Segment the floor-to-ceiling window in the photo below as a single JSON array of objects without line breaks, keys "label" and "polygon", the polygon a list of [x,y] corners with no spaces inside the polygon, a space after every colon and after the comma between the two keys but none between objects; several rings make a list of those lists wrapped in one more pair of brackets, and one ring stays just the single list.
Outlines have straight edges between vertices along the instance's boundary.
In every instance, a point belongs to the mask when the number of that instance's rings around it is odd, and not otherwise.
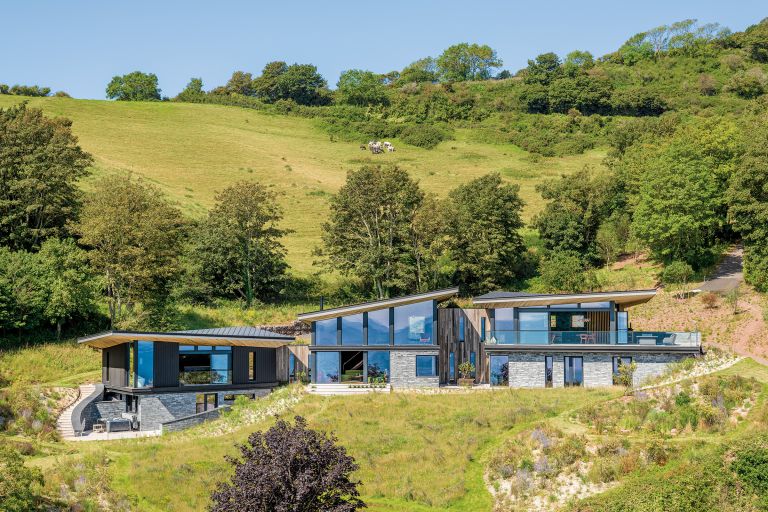
[{"label": "floor-to-ceiling window", "polygon": [[338,383],[340,374],[340,352],[316,352],[315,356],[316,372],[316,383]]},{"label": "floor-to-ceiling window", "polygon": [[367,345],[390,345],[390,309],[382,309],[380,310],[371,311],[367,313],[368,317],[368,334]]},{"label": "floor-to-ceiling window", "polygon": [[363,345],[363,313],[359,314],[341,317],[341,336],[343,345]]},{"label": "floor-to-ceiling window", "polygon": [[386,382],[389,382],[390,368],[390,351],[368,351],[367,356],[367,375],[369,379],[382,379]]},{"label": "floor-to-ceiling window", "polygon": [[618,338],[617,343],[624,344],[628,343],[628,312],[618,312],[616,317],[617,321]]},{"label": "floor-to-ceiling window", "polygon": [[520,311],[519,316],[520,344],[548,344],[549,319],[549,312],[526,312]]},{"label": "floor-to-ceiling window", "polygon": [[493,386],[509,386],[509,357],[505,355],[490,355],[490,366],[489,370],[490,384]]},{"label": "floor-to-ceiling window", "polygon": [[132,387],[152,387],[154,378],[154,342],[148,341],[135,341],[128,344],[129,356],[129,385]]},{"label": "floor-to-ceiling window", "polygon": [[565,387],[574,386],[579,386],[583,385],[583,358],[574,356],[565,356],[564,361],[564,369],[565,373],[564,378]]},{"label": "floor-to-ceiling window", "polygon": [[357,351],[344,351],[340,353],[341,361],[341,382],[346,383],[362,383],[364,379],[364,359],[363,352]]},{"label": "floor-to-ceiling window", "polygon": [[[182,345],[179,349],[179,381],[181,385],[228,384],[232,384],[232,366],[231,347],[194,346]],[[249,356],[249,364],[253,364]],[[253,371],[249,370],[249,378]]]},{"label": "floor-to-ceiling window", "polygon": [[337,331],[338,319],[336,318],[317,321],[314,323],[315,335],[315,345],[337,345]]},{"label": "floor-to-ceiling window", "polygon": [[494,310],[494,324],[492,336],[496,343],[503,344],[512,344],[517,342],[516,333],[516,329],[514,319],[514,308],[501,308]]},{"label": "floor-to-ceiling window", "polygon": [[433,344],[432,332],[433,314],[433,301],[427,301],[396,307],[394,309],[394,319],[395,339],[394,341],[396,345],[408,345]]},{"label": "floor-to-ceiling window", "polygon": [[553,387],[553,378],[554,374],[553,367],[553,356],[545,356],[545,387],[549,388]]}]

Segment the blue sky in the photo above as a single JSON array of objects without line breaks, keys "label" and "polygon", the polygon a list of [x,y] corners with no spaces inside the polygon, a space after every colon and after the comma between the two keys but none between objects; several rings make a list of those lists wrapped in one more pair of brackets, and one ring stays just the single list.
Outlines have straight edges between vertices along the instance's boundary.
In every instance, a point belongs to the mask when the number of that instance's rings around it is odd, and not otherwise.
[{"label": "blue sky", "polygon": [[3,6],[0,28],[0,83],[40,84],[83,98],[104,98],[104,89],[112,76],[136,70],[157,73],[164,95],[174,96],[195,75],[203,78],[206,89],[224,83],[234,69],[259,73],[265,63],[274,60],[315,64],[333,87],[343,69],[360,68],[381,72],[399,69],[420,57],[439,54],[446,46],[464,41],[488,44],[496,49],[507,68],[513,71],[525,66],[527,59],[550,50],[562,55],[574,49],[587,50],[598,56],[615,49],[629,36],[652,27],[692,17],[702,22],[716,22],[738,31],[768,16],[765,1],[654,0],[634,1],[494,1],[480,0],[408,1],[392,0],[368,2],[352,1],[261,2],[229,1],[154,1],[132,0],[128,2],[38,0],[34,2],[9,2]]}]

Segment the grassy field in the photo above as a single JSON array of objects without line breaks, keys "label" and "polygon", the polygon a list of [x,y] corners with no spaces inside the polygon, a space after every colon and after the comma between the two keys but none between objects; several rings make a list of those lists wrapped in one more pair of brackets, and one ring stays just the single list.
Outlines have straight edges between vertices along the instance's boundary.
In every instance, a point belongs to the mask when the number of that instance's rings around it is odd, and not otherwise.
[{"label": "grassy field", "polygon": [[[130,171],[158,185],[191,216],[202,216],[213,203],[216,192],[236,181],[246,179],[258,180],[282,194],[281,202],[285,209],[284,227],[295,231],[285,239],[289,262],[295,271],[304,274],[313,271],[311,251],[320,241],[321,225],[326,216],[329,196],[343,184],[347,172],[368,161],[397,163],[409,171],[427,190],[442,196],[458,184],[492,171],[500,171],[506,179],[520,185],[522,198],[526,201],[525,217],[529,218],[542,207],[542,201],[533,188],[544,179],[575,171],[587,165],[599,167],[605,154],[599,150],[571,157],[531,159],[527,153],[512,145],[495,145],[470,142],[468,130],[457,129],[456,140],[444,142],[432,151],[397,143],[397,152],[374,156],[361,151],[356,143],[333,142],[314,120],[265,114],[241,108],[199,104],[119,102],[57,98],[28,98],[30,105],[42,108],[47,115],[67,117],[73,121],[73,129],[83,148],[95,156],[95,176],[121,170]],[[26,98],[0,95],[0,108],[20,102]]]}]

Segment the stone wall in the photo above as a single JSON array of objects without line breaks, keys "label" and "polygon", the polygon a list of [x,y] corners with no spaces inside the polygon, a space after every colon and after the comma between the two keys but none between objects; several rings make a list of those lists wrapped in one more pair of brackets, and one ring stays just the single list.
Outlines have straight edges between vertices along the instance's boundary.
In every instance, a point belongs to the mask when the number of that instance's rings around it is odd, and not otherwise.
[{"label": "stone wall", "polygon": [[693,357],[685,354],[638,354],[633,356],[633,361],[638,365],[633,376],[633,383],[636,387],[642,385],[644,381],[650,377],[654,377],[663,373],[667,368],[669,364],[678,362],[687,357]]},{"label": "stone wall", "polygon": [[125,409],[125,402],[117,400],[105,401],[94,400],[85,407],[83,414],[83,426],[84,430],[91,430],[95,422],[100,419],[105,419],[120,418]]},{"label": "stone wall", "polygon": [[[196,407],[196,397],[205,391],[190,391],[190,392],[174,393],[142,394],[139,399],[139,418],[141,430],[159,430],[162,424],[197,414]],[[223,391],[216,391],[218,398],[218,406],[226,405],[224,398],[227,395],[236,395],[240,394],[255,395],[256,398],[265,396],[272,391],[267,388],[251,389]]]},{"label": "stone wall", "polygon": [[401,388],[439,387],[439,376],[431,377],[416,377],[416,355],[437,356],[438,351],[402,351],[392,350],[390,353],[390,383],[392,387]]},{"label": "stone wall", "polygon": [[[509,387],[537,388],[545,386],[545,355],[553,355],[553,387],[564,387],[564,354],[526,353],[509,353]],[[585,387],[596,387],[611,386],[613,382],[613,354],[607,353],[572,354],[583,358],[583,378]],[[668,365],[690,356],[683,354],[632,354],[633,360],[637,365],[633,380],[636,387],[649,377],[658,375],[664,372]]]},{"label": "stone wall", "polygon": [[220,416],[222,411],[229,408],[229,405],[217,408],[167,422],[161,424],[161,429],[162,433],[173,432],[183,430],[210,420],[216,419]]}]

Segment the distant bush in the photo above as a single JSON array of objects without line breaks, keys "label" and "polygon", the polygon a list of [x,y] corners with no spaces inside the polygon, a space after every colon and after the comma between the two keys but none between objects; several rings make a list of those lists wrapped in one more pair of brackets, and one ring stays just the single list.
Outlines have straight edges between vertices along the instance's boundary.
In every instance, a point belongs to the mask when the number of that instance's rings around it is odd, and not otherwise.
[{"label": "distant bush", "polygon": [[646,87],[632,87],[621,89],[614,92],[611,98],[613,114],[633,116],[657,116],[669,109],[668,103],[656,93],[650,90]]},{"label": "distant bush", "polygon": [[48,96],[52,90],[47,87],[20,85],[9,86],[5,84],[0,84],[0,94],[24,96],[41,97]]},{"label": "distant bush", "polygon": [[765,93],[768,88],[768,78],[762,69],[756,67],[749,70],[737,73],[733,75],[726,88],[730,92],[732,92],[745,99],[753,99]]},{"label": "distant bush", "polygon": [[448,137],[444,131],[429,125],[409,125],[402,129],[399,136],[401,140],[406,143],[412,145],[428,149],[432,149]]},{"label": "distant bush", "polygon": [[71,95],[64,91],[58,91],[53,94],[54,97],[67,98],[71,98]]}]

